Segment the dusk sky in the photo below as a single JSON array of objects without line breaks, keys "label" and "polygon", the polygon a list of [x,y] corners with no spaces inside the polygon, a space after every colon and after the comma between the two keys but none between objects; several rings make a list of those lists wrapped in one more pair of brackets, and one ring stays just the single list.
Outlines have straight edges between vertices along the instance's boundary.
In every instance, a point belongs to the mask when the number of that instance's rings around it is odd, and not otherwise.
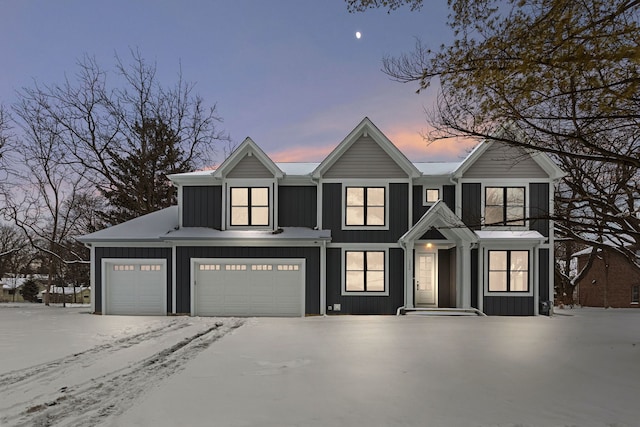
[{"label": "dusk sky", "polygon": [[[120,0],[100,2],[81,0],[0,0],[0,103],[8,105],[16,101],[15,91],[36,81],[42,84],[59,83],[76,71],[76,61],[84,55],[95,56],[102,67],[111,70],[116,52],[126,61],[130,48],[139,49],[146,61],[156,61],[160,80],[165,85],[173,84],[181,63],[184,79],[196,83],[195,91],[209,104],[217,103],[218,112],[224,121],[221,126],[237,144],[249,135],[275,161],[319,161],[367,115],[412,161],[443,161],[460,159],[466,147],[452,141],[436,143],[428,148],[419,132],[428,130],[423,109],[432,107],[436,93],[435,88],[416,96],[416,85],[395,83],[380,71],[382,57],[411,51],[417,37],[434,49],[450,39],[452,33],[446,25],[447,14],[446,0],[428,2],[421,11],[412,12],[407,8],[389,14],[383,9],[350,15],[344,0],[277,0],[269,1],[227,0],[162,1],[140,0]],[[363,36],[359,39],[354,35],[358,30]]]}]

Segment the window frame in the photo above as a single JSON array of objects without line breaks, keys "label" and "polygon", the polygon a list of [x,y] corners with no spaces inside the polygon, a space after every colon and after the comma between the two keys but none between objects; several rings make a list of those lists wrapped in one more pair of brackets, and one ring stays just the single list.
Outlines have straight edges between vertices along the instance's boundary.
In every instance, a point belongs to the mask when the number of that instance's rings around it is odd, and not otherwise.
[{"label": "window frame", "polygon": [[635,305],[640,304],[640,285],[636,284],[631,286],[631,304]]},{"label": "window frame", "polygon": [[[346,180],[342,182],[341,191],[341,225],[343,230],[389,230],[389,182],[387,181],[374,180],[368,181],[361,180],[353,181]],[[364,205],[365,213],[365,224],[361,225],[347,225],[347,194],[348,188],[360,188],[364,189],[365,195]],[[366,216],[368,207],[377,207],[367,205],[367,194],[366,190],[369,188],[382,188],[384,191],[384,223],[381,225],[366,225]]]},{"label": "window frame", "polygon": [[[348,248],[342,248],[341,255],[341,296],[389,296],[389,252],[388,248],[369,248],[350,247]],[[359,291],[347,291],[347,252],[360,252],[364,254],[363,260],[365,269],[363,270],[365,279],[365,290]],[[366,290],[366,275],[367,271],[381,271],[379,270],[366,270],[367,257],[366,254],[371,252],[375,252],[382,253],[384,258],[383,262],[384,268],[383,274],[384,286],[384,291],[370,291]]]},{"label": "window frame", "polygon": [[[487,228],[498,228],[503,229],[507,227],[518,229],[526,228],[527,226],[528,208],[529,206],[527,198],[529,191],[528,184],[516,184],[508,186],[490,183],[488,183],[482,186],[482,218],[483,226]],[[522,219],[520,224],[512,221],[511,222],[507,220],[507,213],[510,206],[507,202],[507,193],[508,189],[523,189]],[[501,206],[503,221],[494,223],[487,223],[487,191],[490,189],[502,189],[502,195],[503,201],[502,205],[490,205],[492,207],[496,207]],[[520,206],[512,206],[520,208]]]},{"label": "window frame", "polygon": [[[486,286],[485,290],[487,295],[495,296],[532,295],[533,284],[532,281],[532,254],[530,249],[514,248],[505,249],[503,248],[486,248]],[[511,257],[511,252],[525,252],[527,255],[527,268],[526,272],[527,276],[527,290],[511,290],[511,275],[513,272],[510,265]],[[506,272],[506,290],[491,290],[491,271],[495,272],[502,271]],[[502,252],[506,253],[506,270],[491,270],[491,252]]]},{"label": "window frame", "polygon": [[[443,196],[443,190],[442,186],[428,186],[424,185],[423,184],[422,189],[423,206],[430,206],[436,203],[437,201],[442,200]],[[438,198],[434,201],[429,201],[427,195],[430,190],[439,192],[438,193]]]},{"label": "window frame", "polygon": [[[261,180],[255,179],[251,180],[245,179],[227,179],[224,185],[223,196],[223,205],[224,211],[223,216],[224,220],[223,229],[239,229],[262,230],[269,230],[275,228],[275,219],[277,214],[276,207],[277,189],[275,188],[274,181],[269,179]],[[233,215],[232,214],[233,206],[232,189],[244,188],[249,189],[249,194],[251,193],[250,189],[255,188],[267,188],[267,206],[259,205],[254,207],[266,207],[268,214],[268,225],[251,225],[251,215],[249,212],[249,225],[240,225],[232,224]],[[251,210],[250,198],[248,200],[248,209]]]}]

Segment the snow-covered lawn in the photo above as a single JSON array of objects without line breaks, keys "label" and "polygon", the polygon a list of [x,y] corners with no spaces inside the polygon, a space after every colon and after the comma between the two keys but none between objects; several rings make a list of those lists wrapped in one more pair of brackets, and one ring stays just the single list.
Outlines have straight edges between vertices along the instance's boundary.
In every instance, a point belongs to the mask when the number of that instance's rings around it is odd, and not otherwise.
[{"label": "snow-covered lawn", "polygon": [[640,426],[640,310],[564,309],[559,316],[528,318],[405,316],[344,316],[289,319],[224,319],[216,318],[93,316],[86,307],[63,308],[38,305],[0,306],[0,425],[137,426],[340,426]]}]

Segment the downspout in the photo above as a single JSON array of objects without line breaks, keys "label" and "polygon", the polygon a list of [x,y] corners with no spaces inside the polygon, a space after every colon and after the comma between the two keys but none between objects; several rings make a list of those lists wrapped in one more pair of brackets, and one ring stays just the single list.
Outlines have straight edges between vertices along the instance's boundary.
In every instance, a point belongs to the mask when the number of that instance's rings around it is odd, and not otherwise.
[{"label": "downspout", "polygon": [[326,316],[326,260],[326,240],[322,240],[320,248],[320,315]]},{"label": "downspout", "polygon": [[400,315],[404,314],[404,310],[408,305],[408,294],[407,290],[408,272],[408,267],[407,248],[406,244],[403,239],[399,239],[398,242],[402,248],[404,253],[404,263],[403,261],[404,269],[404,287],[403,285],[404,291],[404,305],[397,308],[396,315]]}]

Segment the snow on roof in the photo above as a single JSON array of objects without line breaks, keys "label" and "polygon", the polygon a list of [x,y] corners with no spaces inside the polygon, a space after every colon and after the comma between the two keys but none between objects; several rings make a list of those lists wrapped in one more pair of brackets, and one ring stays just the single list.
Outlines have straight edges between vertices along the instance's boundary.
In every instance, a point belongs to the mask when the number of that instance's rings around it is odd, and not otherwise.
[{"label": "snow on roof", "polygon": [[260,240],[264,239],[287,240],[330,240],[331,237],[330,230],[316,230],[300,227],[284,227],[280,229],[281,231],[274,232],[270,230],[220,230],[198,227],[186,227],[178,230],[174,230],[164,237],[164,240],[224,240],[228,239],[239,240]]},{"label": "snow on roof", "polygon": [[580,251],[576,252],[572,254],[572,257],[576,257],[590,254],[592,252],[593,248],[594,247],[588,247]]},{"label": "snow on roof", "polygon": [[0,283],[2,283],[2,288],[8,290],[19,288],[24,285],[24,283],[29,279],[25,278],[0,278]]},{"label": "snow on roof", "polygon": [[84,242],[128,241],[161,241],[163,236],[178,227],[178,206],[172,206],[167,208],[133,219],[124,223],[107,228],[93,233],[78,237],[77,240]]},{"label": "snow on roof", "polygon": [[277,162],[276,165],[287,175],[308,175],[312,173],[316,169],[320,163],[318,162],[310,162],[306,163],[298,162]]},{"label": "snow on roof", "polygon": [[538,240],[543,241],[547,239],[545,237],[537,231],[531,230],[477,230],[475,232],[481,240]]},{"label": "snow on roof", "polygon": [[429,176],[444,175],[448,175],[452,173],[460,164],[460,162],[422,162],[418,163],[414,163],[417,169],[424,175]]}]

